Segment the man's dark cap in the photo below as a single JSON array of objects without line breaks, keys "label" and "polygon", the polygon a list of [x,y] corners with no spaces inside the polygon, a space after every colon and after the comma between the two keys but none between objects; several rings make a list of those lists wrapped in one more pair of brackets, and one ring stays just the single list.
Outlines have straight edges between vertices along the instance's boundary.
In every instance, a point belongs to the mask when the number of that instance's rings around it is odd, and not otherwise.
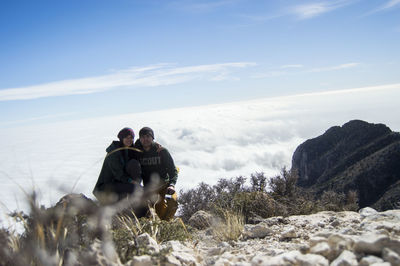
[{"label": "man's dark cap", "polygon": [[152,129],[148,127],[143,127],[139,132],[139,137],[146,135],[150,135],[154,140],[154,133]]}]

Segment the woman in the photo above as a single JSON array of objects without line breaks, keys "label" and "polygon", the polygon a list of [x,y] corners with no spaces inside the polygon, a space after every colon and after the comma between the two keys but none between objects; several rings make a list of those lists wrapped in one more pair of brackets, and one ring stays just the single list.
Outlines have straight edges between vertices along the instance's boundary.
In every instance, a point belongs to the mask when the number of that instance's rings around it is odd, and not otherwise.
[{"label": "woman", "polygon": [[141,151],[133,147],[133,142],[135,135],[131,128],[125,127],[118,134],[119,141],[113,141],[110,146],[106,149],[107,155],[104,161],[101,171],[94,189],[93,193],[99,201],[100,203],[105,204],[115,203],[131,194],[137,189],[139,188],[141,180],[141,167],[138,161],[140,156]]}]

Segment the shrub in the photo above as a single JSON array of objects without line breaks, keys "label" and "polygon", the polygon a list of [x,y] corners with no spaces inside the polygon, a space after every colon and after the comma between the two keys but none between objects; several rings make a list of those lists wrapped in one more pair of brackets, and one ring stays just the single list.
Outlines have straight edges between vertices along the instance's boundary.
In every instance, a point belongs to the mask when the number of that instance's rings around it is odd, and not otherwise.
[{"label": "shrub", "polygon": [[259,173],[257,172],[253,174],[252,173],[250,179],[251,187],[251,191],[257,191],[264,192],[266,191],[267,183],[267,178],[263,172]]},{"label": "shrub", "polygon": [[345,204],[345,197],[344,193],[338,193],[334,191],[330,190],[328,191],[324,191],[320,199],[320,203],[322,204],[323,210],[332,211],[342,211]]},{"label": "shrub", "polygon": [[264,192],[254,191],[256,192],[243,192],[236,194],[232,202],[232,209],[238,211],[242,213],[247,224],[250,219],[255,217],[266,218],[273,216],[286,214],[285,208],[279,204],[270,196]]},{"label": "shrub", "polygon": [[271,195],[275,198],[284,197],[290,198],[296,195],[297,189],[296,182],[297,184],[298,177],[297,172],[288,170],[287,171],[285,167],[281,170],[281,174],[276,176],[269,179],[268,183],[270,190]]},{"label": "shrub", "polygon": [[178,199],[179,205],[179,213],[182,220],[186,223],[195,212],[199,210],[210,211],[210,203],[215,201],[216,195],[215,191],[212,187],[202,181],[196,188],[187,190],[187,191],[180,190]]}]

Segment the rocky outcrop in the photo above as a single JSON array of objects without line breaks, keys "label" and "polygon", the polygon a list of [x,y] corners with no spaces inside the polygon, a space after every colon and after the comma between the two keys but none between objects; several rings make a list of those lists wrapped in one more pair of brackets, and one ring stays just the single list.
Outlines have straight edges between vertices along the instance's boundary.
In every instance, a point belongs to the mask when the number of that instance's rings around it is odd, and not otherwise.
[{"label": "rocky outcrop", "polygon": [[311,189],[319,194],[327,190],[332,190],[345,193],[350,190],[358,191],[360,207],[373,206],[379,210],[394,209],[393,203],[400,202],[400,163],[400,134],[392,131],[386,126],[382,124],[373,124],[358,120],[352,120],[341,127],[336,126],[329,129],[322,135],[316,138],[308,140],[302,144],[295,150],[292,160],[292,170],[296,170],[299,174],[298,185],[302,187]]},{"label": "rocky outcrop", "polygon": [[215,240],[208,230],[198,231],[194,241],[182,243],[177,241],[170,241],[159,245],[159,253],[149,256],[136,256],[125,265],[148,265],[160,263],[164,265],[240,265],[244,266],[267,265],[329,265],[333,266],[342,265],[400,265],[400,210],[394,210],[379,212],[371,208],[365,208],[357,212],[320,212],[315,214],[285,217],[274,217],[266,219],[256,225],[245,225],[242,237],[236,241],[225,242]]}]

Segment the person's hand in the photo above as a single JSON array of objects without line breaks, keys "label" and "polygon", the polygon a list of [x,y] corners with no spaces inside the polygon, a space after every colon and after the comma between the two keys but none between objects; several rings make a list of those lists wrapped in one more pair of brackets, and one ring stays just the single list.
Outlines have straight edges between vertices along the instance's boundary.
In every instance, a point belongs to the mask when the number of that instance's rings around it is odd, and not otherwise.
[{"label": "person's hand", "polygon": [[136,185],[140,185],[140,182],[139,182],[135,180],[130,180],[130,183]]},{"label": "person's hand", "polygon": [[166,191],[166,194],[171,195],[175,193],[175,187],[172,185],[168,186],[168,187]]}]

